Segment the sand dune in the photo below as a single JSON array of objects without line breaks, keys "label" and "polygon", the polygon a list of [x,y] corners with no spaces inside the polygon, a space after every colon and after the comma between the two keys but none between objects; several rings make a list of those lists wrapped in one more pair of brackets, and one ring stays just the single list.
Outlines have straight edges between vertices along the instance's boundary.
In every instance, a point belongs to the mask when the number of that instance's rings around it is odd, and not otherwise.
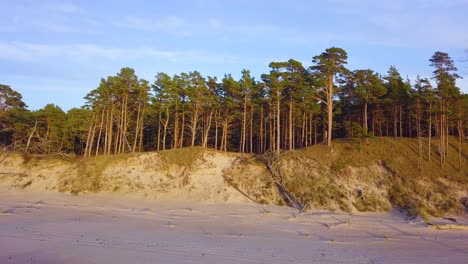
[{"label": "sand dune", "polygon": [[[299,214],[291,208],[250,204],[215,204],[174,201],[140,200],[107,195],[88,195],[76,196],[61,193],[24,191],[1,188],[0,193],[0,263],[465,263],[468,258],[468,232],[461,230],[438,230],[428,227],[424,222],[417,220],[406,220],[404,216],[396,211],[389,213],[368,213],[351,215],[322,211]],[[457,224],[467,224],[467,217],[457,217]],[[441,218],[438,224],[452,223]]]}]

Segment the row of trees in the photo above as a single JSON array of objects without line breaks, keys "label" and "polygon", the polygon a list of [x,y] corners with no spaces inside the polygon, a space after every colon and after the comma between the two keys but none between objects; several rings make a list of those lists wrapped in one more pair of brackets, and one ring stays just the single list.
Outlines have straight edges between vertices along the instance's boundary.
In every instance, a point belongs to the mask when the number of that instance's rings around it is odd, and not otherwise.
[{"label": "row of trees", "polygon": [[50,104],[42,109],[32,112],[27,110],[20,94],[5,85],[0,85],[0,141],[3,146],[21,147],[27,150],[44,153],[59,152],[73,152],[85,156],[165,149],[199,145],[225,151],[260,153],[270,150],[277,152],[305,147],[323,142],[329,146],[333,137],[382,136],[427,138],[430,147],[433,136],[438,138],[440,155],[442,164],[446,156],[449,135],[458,135],[461,140],[468,123],[468,98],[456,87],[457,71],[452,59],[446,53],[436,52],[430,60],[430,66],[434,68],[432,79],[434,88],[428,78],[418,78],[414,84],[403,78],[393,65],[384,76],[369,69],[349,70],[345,67],[347,63],[347,53],[342,49],[333,47],[314,57],[312,67],[306,68],[299,62],[292,59],[287,61],[269,63],[270,72],[261,75],[261,80],[255,80],[248,70],[243,70],[241,79],[237,80],[227,73],[220,81],[215,77],[205,77],[196,71],[171,76],[163,72],[157,73],[154,83],[138,78],[133,69],[124,67],[117,75],[101,79],[99,86],[86,95],[86,105],[79,109],[75,108],[65,113],[57,106]]}]

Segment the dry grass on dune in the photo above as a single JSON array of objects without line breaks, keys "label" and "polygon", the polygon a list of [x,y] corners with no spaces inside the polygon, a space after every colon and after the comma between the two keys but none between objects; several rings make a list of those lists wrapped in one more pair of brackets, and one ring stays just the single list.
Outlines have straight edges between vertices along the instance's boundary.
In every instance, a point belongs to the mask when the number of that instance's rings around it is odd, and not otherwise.
[{"label": "dry grass on dune", "polygon": [[[348,211],[386,211],[393,207],[406,208],[410,214],[423,216],[461,213],[464,209],[459,199],[468,196],[468,145],[464,142],[462,155],[464,160],[462,170],[458,169],[458,151],[456,139],[451,139],[446,163],[440,166],[437,150],[437,141],[433,139],[431,161],[427,160],[427,139],[422,140],[422,157],[420,161],[418,139],[371,138],[366,141],[358,139],[344,139],[334,140],[331,148],[321,144],[300,150],[285,152],[275,158],[275,168],[280,174],[275,176],[303,205],[309,204],[311,208]],[[124,193],[153,197],[159,197],[170,194],[174,197],[213,201],[253,201],[257,203],[285,205],[265,165],[265,156],[224,152],[198,147],[190,147],[155,152],[108,155],[87,158],[50,156],[12,156],[0,164],[3,173],[0,184],[22,189],[52,190],[77,194],[89,192],[105,192]]]},{"label": "dry grass on dune", "polygon": [[458,169],[458,148],[454,138],[450,143],[449,153],[446,163],[440,166],[439,159],[436,148],[437,141],[433,140],[431,155],[431,161],[427,160],[427,140],[423,139],[423,155],[418,168],[419,152],[419,147],[417,139],[404,138],[400,139],[388,138],[375,138],[364,142],[358,139],[351,139],[335,140],[331,149],[323,145],[312,146],[306,149],[283,154],[282,161],[282,166],[287,177],[287,184],[291,191],[307,202],[315,203],[325,207],[330,207],[332,202],[344,211],[352,211],[352,206],[359,211],[387,210],[392,206],[400,207],[419,211],[423,214],[439,215],[462,212],[464,209],[459,200],[461,196],[465,196],[468,185],[468,147],[466,143],[462,146],[464,163],[462,169]]}]

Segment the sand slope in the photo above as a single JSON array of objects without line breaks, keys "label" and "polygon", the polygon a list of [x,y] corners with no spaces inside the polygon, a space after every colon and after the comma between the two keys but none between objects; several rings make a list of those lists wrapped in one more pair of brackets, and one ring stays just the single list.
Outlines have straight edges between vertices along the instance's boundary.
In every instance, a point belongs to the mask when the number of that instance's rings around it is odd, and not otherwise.
[{"label": "sand slope", "polygon": [[[0,188],[0,263],[298,263],[465,263],[468,258],[468,232],[457,230],[435,230],[418,220],[407,220],[397,212],[385,213],[363,213],[351,215],[318,211],[299,215],[291,208],[250,204],[210,204],[195,202],[182,202],[133,199],[101,194],[91,194],[76,196],[62,193],[25,191]],[[467,218],[457,217],[459,223],[466,223]]]},{"label": "sand slope", "polygon": [[[233,169],[237,168],[239,156],[233,153],[224,153],[198,148],[188,148],[180,150],[167,151],[160,154],[156,152],[94,157],[85,159],[69,159],[51,156],[39,156],[29,159],[19,155],[12,155],[0,163],[0,186],[4,186],[12,189],[40,191],[55,191],[78,194],[89,193],[109,193],[154,199],[201,201],[215,203],[240,203],[259,202],[276,204],[280,198],[276,188],[268,181],[268,173],[262,163],[257,163],[244,166],[247,172],[239,175]],[[248,187],[248,194],[240,192],[237,187]],[[235,178],[235,185],[228,181]]]},{"label": "sand slope", "polygon": [[[364,145],[359,141],[351,139],[335,142],[332,150],[320,144],[303,150],[284,153],[277,157],[232,153],[223,152],[197,147],[168,150],[159,152],[131,153],[119,155],[107,155],[85,158],[68,158],[57,156],[33,156],[14,154],[0,159],[0,186],[21,190],[45,191],[56,191],[76,194],[97,193],[108,193],[162,200],[175,200],[217,203],[255,203],[277,205],[285,204],[265,164],[269,162],[274,165],[272,170],[276,181],[281,182],[290,193],[303,205],[308,204],[314,210],[339,210],[352,213],[368,211],[387,211],[394,207],[398,207],[439,216],[465,213],[468,207],[462,202],[468,200],[468,184],[466,172],[456,169],[451,161],[441,169],[435,162],[428,163],[418,169],[414,162],[414,141],[398,142],[392,139],[372,140],[372,144]],[[385,151],[385,149],[396,149],[399,151]],[[387,153],[401,153],[396,155]]]}]

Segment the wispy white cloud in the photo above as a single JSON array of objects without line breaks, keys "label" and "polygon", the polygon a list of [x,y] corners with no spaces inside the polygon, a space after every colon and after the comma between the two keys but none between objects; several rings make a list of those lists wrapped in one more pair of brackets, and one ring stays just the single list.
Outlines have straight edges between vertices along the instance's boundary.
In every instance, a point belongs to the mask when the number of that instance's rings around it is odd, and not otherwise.
[{"label": "wispy white cloud", "polygon": [[41,6],[45,9],[52,12],[68,14],[81,13],[85,12],[83,8],[75,4],[70,2],[61,1],[55,2],[47,2]]},{"label": "wispy white cloud", "polygon": [[39,44],[26,43],[22,42],[5,42],[1,43],[0,41],[0,59],[14,60],[18,60],[25,61],[33,59],[35,57],[47,57],[54,56],[58,55],[57,49],[49,45]]},{"label": "wispy white cloud", "polygon": [[67,33],[76,32],[77,30],[71,26],[61,22],[57,22],[38,20],[33,20],[29,22],[31,26],[39,31],[44,32],[63,33]]},{"label": "wispy white cloud", "polygon": [[208,20],[199,22],[202,26],[201,28],[204,30],[209,29],[212,31],[220,33],[229,34],[233,33],[239,36],[252,35],[259,36],[259,37],[274,33],[279,33],[287,29],[280,26],[264,23],[259,22],[247,24],[237,21],[234,23],[228,23],[217,18],[209,18]]},{"label": "wispy white cloud", "polygon": [[315,21],[314,15],[302,21],[309,21],[303,24],[279,23],[264,23],[259,21],[251,20],[247,23],[240,21],[226,21],[219,18],[210,18],[205,23],[210,30],[221,35],[223,39],[238,41],[250,38],[255,41],[273,39],[278,42],[294,45],[307,45],[324,43],[345,42],[357,44],[399,47],[423,48],[447,47],[458,48],[468,46],[468,32],[465,28],[466,20],[466,15],[454,15],[452,11],[468,8],[468,2],[464,0],[447,1],[443,0],[417,0],[409,2],[405,0],[381,1],[377,4],[372,0],[353,1],[341,0],[331,0],[324,3],[315,3],[311,12],[321,12],[318,16],[322,21]]},{"label": "wispy white cloud", "polygon": [[[397,12],[390,12],[369,16],[368,21],[368,25],[373,29],[371,32],[382,40],[400,46],[420,47],[435,46],[439,46],[462,47],[468,44],[468,33],[463,24],[455,18],[450,17],[448,14],[443,15],[441,14],[428,16],[418,15],[414,13],[401,10]],[[373,41],[377,41],[368,33],[362,36]]]},{"label": "wispy white cloud", "polygon": [[353,1],[339,0],[332,0],[326,7],[333,16],[339,15],[344,21],[348,21],[345,25],[346,31],[341,33],[347,35],[357,37],[360,42],[380,45],[404,47],[433,47],[438,46],[461,47],[468,45],[468,33],[465,28],[466,20],[466,14],[460,15],[459,11],[468,8],[468,2],[465,0],[455,0],[451,1],[441,0],[419,0],[409,1],[403,0],[381,1],[377,4],[372,0]]},{"label": "wispy white cloud", "polygon": [[280,43],[290,45],[299,46],[328,43],[336,41],[349,41],[357,39],[356,35],[350,34],[346,32],[335,32],[320,28],[296,27],[288,26],[284,24],[276,24],[260,22],[247,24],[246,23],[238,22],[229,23],[217,18],[209,18],[206,23],[207,26],[201,28],[209,28],[211,33],[221,35],[222,39],[241,42],[257,42],[262,41],[266,43]]},{"label": "wispy white cloud", "polygon": [[41,60],[45,58],[56,58],[74,60],[95,59],[99,58],[109,60],[134,60],[143,59],[148,60],[155,59],[183,63],[192,63],[194,62],[203,63],[240,62],[241,58],[234,55],[222,53],[217,53],[195,50],[162,50],[151,47],[144,47],[146,46],[125,48],[119,47],[111,47],[93,44],[79,44],[57,45],[51,45],[23,42],[16,41],[12,42],[0,42],[0,60],[27,61],[34,61]]},{"label": "wispy white cloud", "polygon": [[87,25],[91,25],[86,22],[90,20],[85,9],[78,5],[73,3],[61,1],[51,1],[45,0],[43,1],[33,1],[28,4],[24,4],[13,1],[4,7],[6,9],[0,18],[0,32],[18,33],[25,32],[58,33],[80,32],[80,24]]},{"label": "wispy white cloud", "polygon": [[124,28],[137,30],[150,31],[160,31],[168,33],[173,35],[184,36],[191,36],[192,34],[187,28],[185,21],[181,17],[175,16],[168,16],[161,18],[156,19],[152,18],[147,18],[128,16],[120,20],[116,20],[112,22],[113,25]]},{"label": "wispy white cloud", "polygon": [[219,19],[213,18],[209,18],[207,24],[208,22],[208,24],[211,29],[219,30],[217,29],[221,29],[223,28],[223,24]]}]

